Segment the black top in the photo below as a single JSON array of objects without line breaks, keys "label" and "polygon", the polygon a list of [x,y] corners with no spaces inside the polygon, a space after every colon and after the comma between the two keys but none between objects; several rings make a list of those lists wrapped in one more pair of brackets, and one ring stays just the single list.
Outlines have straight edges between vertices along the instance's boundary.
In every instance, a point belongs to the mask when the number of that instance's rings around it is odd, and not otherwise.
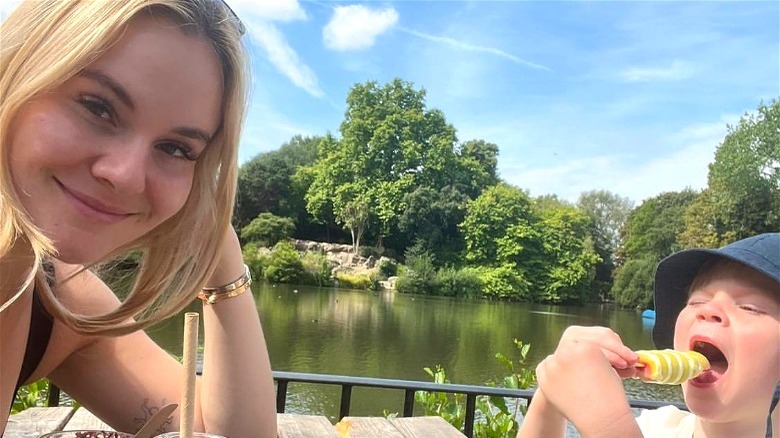
[{"label": "black top", "polygon": [[53,322],[51,315],[47,312],[39,298],[37,287],[33,291],[33,302],[31,310],[31,315],[29,333],[22,365],[18,379],[15,392],[30,378],[42,359],[51,337]]}]

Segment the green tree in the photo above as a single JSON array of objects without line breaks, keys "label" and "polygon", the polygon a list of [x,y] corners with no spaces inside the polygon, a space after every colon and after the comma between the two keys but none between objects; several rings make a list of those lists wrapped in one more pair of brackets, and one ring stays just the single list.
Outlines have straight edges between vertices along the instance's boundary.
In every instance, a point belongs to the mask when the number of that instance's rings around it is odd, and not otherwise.
[{"label": "green tree", "polygon": [[404,198],[421,185],[440,189],[452,181],[451,169],[455,167],[457,158],[453,148],[456,142],[455,130],[445,119],[440,110],[425,108],[425,90],[415,90],[411,83],[396,79],[382,87],[373,81],[353,86],[347,97],[347,110],[340,128],[341,140],[328,135],[320,144],[320,154],[317,162],[305,170],[311,183],[306,193],[307,211],[324,222],[330,215],[343,225],[346,217],[344,212],[358,194],[371,208],[368,231],[378,236],[387,235],[397,230],[399,216],[405,209]]},{"label": "green tree", "polygon": [[707,195],[700,198],[693,208],[695,213],[686,215],[686,230],[681,236],[684,246],[720,246],[752,235],[780,230],[780,101],[773,100],[769,105],[759,105],[757,113],[744,115],[736,127],[729,126],[727,135],[716,151],[714,161],[709,167]]},{"label": "green tree", "polygon": [[293,233],[295,229],[295,224],[292,219],[278,216],[266,212],[260,214],[247,225],[241,229],[240,237],[245,241],[256,243],[262,246],[272,246],[281,240],[289,238]]},{"label": "green tree", "polygon": [[460,146],[458,155],[459,159],[459,169],[457,170],[459,174],[458,182],[462,187],[462,191],[467,194],[472,199],[476,198],[485,188],[498,184],[500,181],[497,175],[497,158],[499,150],[497,145],[481,140],[469,140]]},{"label": "green tree", "polygon": [[647,305],[652,298],[653,270],[655,264],[663,258],[683,248],[678,239],[684,228],[684,215],[690,205],[694,203],[698,194],[689,188],[681,192],[667,192],[646,200],[630,213],[622,232],[621,246],[618,251],[618,265],[611,293],[618,303],[628,306],[638,306]]},{"label": "green tree", "polygon": [[524,250],[523,241],[527,239],[533,239],[531,224],[536,220],[532,213],[531,200],[526,192],[503,182],[492,187],[485,189],[479,197],[467,203],[466,215],[460,226],[466,244],[464,260],[476,264],[497,266],[521,256]]},{"label": "green tree", "polygon": [[615,266],[615,254],[620,244],[620,231],[633,207],[633,202],[629,199],[605,190],[595,190],[581,193],[578,199],[577,204],[578,209],[591,219],[589,229],[595,251],[602,260],[597,264],[592,289],[601,295],[606,296],[612,285],[612,277]]},{"label": "green tree", "polygon": [[301,189],[294,184],[292,177],[299,167],[309,165],[315,162],[321,137],[310,137],[294,136],[290,141],[282,145],[279,150],[261,153],[242,165],[239,171],[235,216],[235,224],[241,228],[265,211],[279,216],[292,217],[299,225],[307,222],[304,199],[305,186]]},{"label": "green tree", "polygon": [[[594,249],[594,245],[590,233],[590,219],[578,209],[565,203],[556,206],[546,203],[544,208],[538,209],[537,214],[540,219],[535,225],[541,246],[540,259],[528,267],[537,273],[534,277],[533,300],[553,303],[580,302],[599,299],[597,292],[592,290],[591,286],[597,264],[601,259]],[[532,260],[526,259],[516,261],[519,267]]]},{"label": "green tree", "polygon": [[688,189],[679,192],[666,192],[644,201],[636,208],[629,215],[622,233],[621,246],[618,251],[618,261],[625,260],[631,258],[640,258],[648,256],[658,261],[670,254],[684,248],[678,240],[678,236],[684,229],[684,213],[698,195],[694,190]]},{"label": "green tree", "polygon": [[653,274],[658,260],[651,256],[645,256],[643,257],[629,259],[621,268],[617,273],[613,288],[615,301],[623,307],[641,309],[651,308],[653,304]]},{"label": "green tree", "polygon": [[435,255],[437,260],[442,264],[454,264],[463,248],[463,240],[458,227],[465,217],[466,205],[469,197],[452,186],[447,186],[439,190],[427,186],[423,186],[406,195],[403,203],[405,207],[399,217],[399,228],[407,241],[421,244]]}]

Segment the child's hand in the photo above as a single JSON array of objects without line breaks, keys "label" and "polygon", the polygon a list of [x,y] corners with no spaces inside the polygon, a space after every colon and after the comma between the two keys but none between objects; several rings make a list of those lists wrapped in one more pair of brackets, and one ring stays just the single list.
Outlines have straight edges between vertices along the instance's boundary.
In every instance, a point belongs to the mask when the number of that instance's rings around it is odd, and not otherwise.
[{"label": "child's hand", "polygon": [[565,331],[555,352],[540,363],[536,370],[539,388],[552,405],[580,429],[581,434],[585,431],[602,431],[613,426],[616,415],[622,415],[629,419],[633,418],[620,377],[632,377],[636,372],[633,365],[637,359],[637,355],[622,343],[619,336],[610,329],[602,327],[584,327],[572,326]]}]

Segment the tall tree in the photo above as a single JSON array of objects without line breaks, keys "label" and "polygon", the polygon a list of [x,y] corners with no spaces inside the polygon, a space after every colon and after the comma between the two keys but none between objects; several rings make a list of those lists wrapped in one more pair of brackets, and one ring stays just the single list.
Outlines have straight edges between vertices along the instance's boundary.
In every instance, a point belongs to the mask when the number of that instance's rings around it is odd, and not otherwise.
[{"label": "tall tree", "polygon": [[468,202],[466,216],[460,227],[466,243],[465,260],[471,263],[483,265],[498,265],[522,256],[524,249],[523,241],[529,239],[535,239],[532,229],[532,225],[536,220],[532,212],[531,201],[527,193],[519,188],[507,184],[501,183],[495,186],[485,189],[481,195],[473,200]]},{"label": "tall tree", "polygon": [[629,199],[606,190],[594,190],[581,193],[578,199],[577,208],[590,218],[590,225],[589,230],[592,237],[595,251],[602,260],[596,266],[593,288],[601,294],[606,296],[612,284],[612,277],[615,266],[615,254],[620,242],[620,231],[633,207],[633,202]]},{"label": "tall tree", "polygon": [[293,185],[292,176],[298,167],[312,164],[316,159],[320,137],[310,137],[294,136],[290,141],[282,145],[280,149],[259,154],[241,166],[238,177],[238,190],[234,222],[240,227],[245,226],[261,213],[267,212],[284,217],[291,217],[298,223],[306,221],[303,199],[304,194]]},{"label": "tall tree", "polygon": [[458,152],[459,164],[460,169],[457,171],[460,175],[458,183],[463,187],[462,191],[467,194],[472,199],[476,198],[484,189],[499,183],[497,171],[497,158],[499,151],[497,145],[481,140],[469,140],[461,145]]},{"label": "tall tree", "polygon": [[780,101],[774,100],[770,104],[759,106],[757,113],[744,115],[736,127],[730,126],[728,134],[716,150],[714,162],[709,166],[707,195],[700,198],[693,208],[697,214],[686,215],[686,229],[682,236],[684,246],[719,246],[753,235],[780,229]]},{"label": "tall tree", "polygon": [[311,184],[306,194],[307,210],[322,221],[330,210],[338,222],[344,225],[345,211],[358,193],[371,208],[368,232],[372,231],[377,236],[390,234],[398,229],[399,216],[405,209],[405,196],[421,186],[427,186],[439,190],[452,182],[451,170],[456,162],[454,147],[456,143],[455,129],[447,122],[440,110],[425,108],[425,90],[415,90],[411,83],[396,79],[383,86],[370,82],[354,85],[347,97],[347,110],[340,128],[341,140],[328,136],[321,144],[318,162],[303,171],[310,175]]},{"label": "tall tree", "polygon": [[677,238],[684,229],[684,213],[697,197],[698,193],[690,189],[679,192],[666,192],[644,201],[629,214],[621,233],[621,243],[617,255],[618,266],[611,293],[619,304],[634,306],[645,306],[652,302],[652,283],[653,267],[661,259],[683,248]]}]

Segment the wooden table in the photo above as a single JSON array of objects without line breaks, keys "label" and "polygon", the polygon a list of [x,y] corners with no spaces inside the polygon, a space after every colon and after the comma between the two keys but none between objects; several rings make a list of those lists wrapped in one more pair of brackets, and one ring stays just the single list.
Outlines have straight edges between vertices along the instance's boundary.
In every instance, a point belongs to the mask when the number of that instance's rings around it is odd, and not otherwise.
[{"label": "wooden table", "polygon": [[[374,437],[393,438],[462,438],[463,434],[438,416],[397,418],[390,420],[380,417],[345,417],[335,427],[325,416],[292,414],[277,414],[278,438],[370,438]],[[37,438],[42,434],[54,431],[88,429],[113,430],[84,408],[74,409],[70,407],[56,407],[52,408],[30,408],[9,418],[3,438]]]}]

